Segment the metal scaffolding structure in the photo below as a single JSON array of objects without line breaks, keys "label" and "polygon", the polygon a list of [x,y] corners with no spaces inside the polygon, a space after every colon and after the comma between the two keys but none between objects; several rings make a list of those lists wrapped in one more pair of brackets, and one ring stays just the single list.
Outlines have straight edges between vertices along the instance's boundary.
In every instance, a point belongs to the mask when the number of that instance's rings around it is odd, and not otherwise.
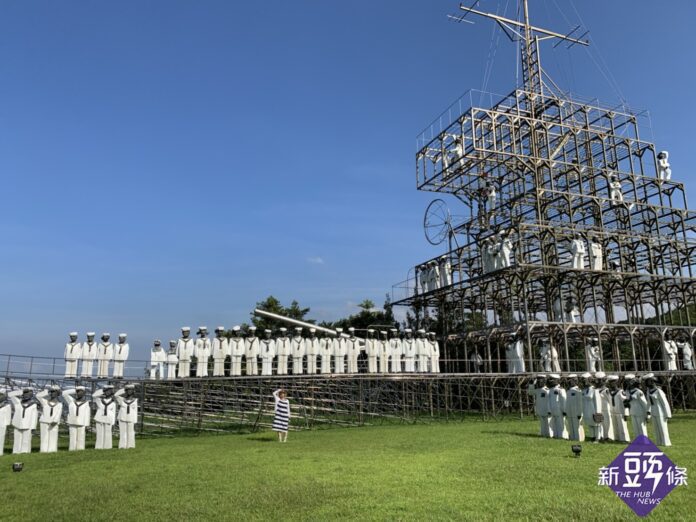
[{"label": "metal scaffolding structure", "polygon": [[[474,351],[483,357],[485,372],[507,372],[505,349],[515,335],[524,338],[527,370],[538,370],[539,343],[552,343],[559,352],[562,371],[586,371],[585,346],[594,338],[599,342],[602,368],[616,371],[661,369],[659,350],[666,335],[693,344],[696,333],[696,212],[688,210],[684,185],[661,174],[655,145],[641,136],[641,123],[648,116],[623,105],[611,107],[563,93],[542,70],[539,47],[542,40],[553,39],[586,46],[587,42],[530,25],[526,0],[521,22],[461,6],[465,16],[472,14],[495,20],[513,40],[520,40],[523,86],[486,107],[474,103],[470,93],[456,102],[417,139],[416,176],[418,190],[452,195],[459,216],[456,220],[439,202],[424,222],[429,241],[446,243],[446,252],[411,269],[408,279],[393,287],[393,305],[411,307],[421,323],[426,317],[438,317],[443,336],[445,359],[451,360],[446,371],[466,371],[465,359]],[[452,269],[451,279],[430,289],[420,285],[419,275],[430,262],[443,266],[442,254]],[[487,249],[499,246],[506,239],[510,260],[492,268],[486,264]],[[584,256],[582,268],[573,263],[573,241],[595,248],[595,259]]]}]

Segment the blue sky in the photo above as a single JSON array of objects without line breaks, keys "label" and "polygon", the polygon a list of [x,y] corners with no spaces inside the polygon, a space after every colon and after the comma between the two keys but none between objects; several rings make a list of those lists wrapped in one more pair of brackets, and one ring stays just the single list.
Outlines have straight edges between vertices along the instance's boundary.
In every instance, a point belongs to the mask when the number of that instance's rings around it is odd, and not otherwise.
[{"label": "blue sky", "polygon": [[[487,90],[508,93],[515,85],[515,47],[481,19],[474,25],[449,23],[444,15],[457,12],[457,1],[276,1],[256,2],[141,0],[118,2],[5,2],[0,5],[0,173],[2,184],[0,287],[0,353],[61,354],[66,331],[128,331],[135,357],[144,357],[154,338],[175,338],[181,325],[231,325],[247,320],[255,302],[271,294],[312,307],[312,318],[330,320],[355,312],[355,304],[368,297],[381,304],[391,285],[405,278],[409,267],[440,252],[424,240],[421,217],[432,196],[415,190],[415,136],[446,106],[469,88],[481,88],[489,57],[494,56]],[[652,2],[629,0],[573,0],[596,45],[591,56],[585,49],[544,46],[543,63],[561,87],[612,102],[622,95],[633,106],[650,109],[653,140],[670,151],[674,176],[694,191],[693,129],[686,127],[696,116],[687,98],[695,88],[694,40],[689,37],[696,3],[683,1],[661,10]],[[564,32],[579,19],[569,0],[532,0],[531,9],[534,22]],[[507,1],[481,0],[481,9],[503,12]],[[618,90],[598,71],[596,60],[612,71]],[[507,14],[512,14],[515,0],[508,0]]]}]

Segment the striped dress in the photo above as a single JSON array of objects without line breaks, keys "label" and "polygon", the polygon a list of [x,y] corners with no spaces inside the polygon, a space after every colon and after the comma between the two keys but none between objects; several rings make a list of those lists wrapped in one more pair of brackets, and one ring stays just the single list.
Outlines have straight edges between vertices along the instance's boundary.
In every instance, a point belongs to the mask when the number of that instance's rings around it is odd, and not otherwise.
[{"label": "striped dress", "polygon": [[278,432],[288,432],[288,427],[290,415],[290,408],[288,399],[280,399],[278,395],[279,391],[275,391],[273,394],[275,399],[275,414],[272,426],[272,430]]}]

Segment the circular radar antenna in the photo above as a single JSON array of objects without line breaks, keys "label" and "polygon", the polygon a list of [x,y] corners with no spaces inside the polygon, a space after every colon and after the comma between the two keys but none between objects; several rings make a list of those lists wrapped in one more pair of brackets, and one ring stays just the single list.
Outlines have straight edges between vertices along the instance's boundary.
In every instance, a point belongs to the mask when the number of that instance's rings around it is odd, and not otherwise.
[{"label": "circular radar antenna", "polygon": [[433,245],[439,245],[447,238],[452,228],[451,223],[452,218],[449,210],[445,202],[441,199],[434,199],[428,206],[426,210],[423,223],[426,239]]}]

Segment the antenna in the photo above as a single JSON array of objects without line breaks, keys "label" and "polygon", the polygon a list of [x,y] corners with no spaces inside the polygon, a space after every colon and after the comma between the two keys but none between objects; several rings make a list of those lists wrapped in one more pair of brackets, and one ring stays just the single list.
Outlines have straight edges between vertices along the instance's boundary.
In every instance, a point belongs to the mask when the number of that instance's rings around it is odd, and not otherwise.
[{"label": "antenna", "polygon": [[577,26],[565,35],[542,28],[531,25],[529,15],[528,0],[522,0],[523,6],[524,21],[522,22],[494,14],[473,9],[480,2],[477,0],[470,8],[460,3],[459,8],[466,13],[456,21],[469,21],[464,19],[469,13],[494,20],[511,40],[515,37],[525,42],[521,48],[524,88],[529,94],[532,99],[538,95],[542,95],[544,84],[542,77],[542,70],[539,55],[539,42],[550,39],[558,39],[557,45],[563,42],[569,43],[569,47],[576,44],[585,46],[589,46],[589,41],[583,38],[588,34],[587,30],[579,37],[571,36],[579,30],[581,26]]}]

